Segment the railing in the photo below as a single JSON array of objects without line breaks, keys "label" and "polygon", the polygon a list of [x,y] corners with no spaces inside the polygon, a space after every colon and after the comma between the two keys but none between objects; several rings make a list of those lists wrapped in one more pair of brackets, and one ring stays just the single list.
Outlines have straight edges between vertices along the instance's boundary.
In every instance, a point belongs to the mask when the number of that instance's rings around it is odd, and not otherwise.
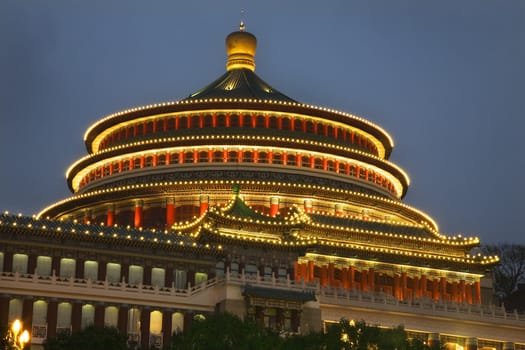
[{"label": "railing", "polygon": [[[391,295],[380,293],[363,292],[355,290],[347,290],[342,288],[322,287],[316,282],[295,281],[287,277],[276,278],[257,274],[232,274],[227,272],[222,276],[210,279],[198,285],[192,286],[189,283],[187,288],[164,287],[145,285],[141,284],[131,285],[123,281],[116,283],[111,283],[107,280],[103,281],[95,281],[71,278],[61,278],[54,275],[50,276],[40,276],[33,274],[5,273],[0,273],[0,293],[15,282],[26,284],[38,284],[38,286],[31,285],[26,288],[27,292],[33,294],[37,290],[46,291],[46,286],[70,287],[77,293],[83,290],[90,295],[96,295],[98,291],[110,291],[130,293],[136,297],[143,295],[146,301],[156,300],[150,296],[166,297],[167,302],[189,302],[191,298],[195,297],[206,291],[228,285],[235,285],[241,287],[247,284],[275,289],[314,292],[319,303],[346,306],[362,306],[368,308],[380,310],[389,310],[414,314],[435,315],[452,318],[470,319],[487,322],[494,323],[504,320],[525,325],[525,314],[514,312],[506,312],[505,308],[492,305],[475,305],[447,302],[436,302],[427,298],[422,298],[406,301],[400,301]],[[202,300],[203,306],[214,308],[215,304],[213,300]],[[68,293],[67,289],[62,289],[64,293]],[[23,288],[17,288],[19,292]]]},{"label": "railing", "polygon": [[320,288],[319,298],[322,303],[339,305],[366,304],[367,308],[386,309],[409,313],[422,314],[440,315],[453,318],[459,318],[463,319],[467,318],[494,322],[498,320],[510,320],[514,322],[519,321],[525,323],[525,314],[516,312],[507,312],[504,307],[500,307],[493,305],[482,305],[447,302],[436,302],[428,298],[420,298],[413,300],[401,301],[394,297],[383,293],[376,293],[353,291],[328,287]]}]

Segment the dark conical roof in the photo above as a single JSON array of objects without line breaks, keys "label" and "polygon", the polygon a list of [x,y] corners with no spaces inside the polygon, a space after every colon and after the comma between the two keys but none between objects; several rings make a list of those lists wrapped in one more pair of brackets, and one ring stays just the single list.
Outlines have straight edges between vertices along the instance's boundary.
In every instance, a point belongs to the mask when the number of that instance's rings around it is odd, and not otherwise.
[{"label": "dark conical roof", "polygon": [[190,95],[186,100],[208,99],[219,98],[223,99],[227,98],[271,100],[291,102],[297,102],[272,87],[260,78],[252,71],[248,69],[234,69],[228,71],[216,80],[204,88]]}]

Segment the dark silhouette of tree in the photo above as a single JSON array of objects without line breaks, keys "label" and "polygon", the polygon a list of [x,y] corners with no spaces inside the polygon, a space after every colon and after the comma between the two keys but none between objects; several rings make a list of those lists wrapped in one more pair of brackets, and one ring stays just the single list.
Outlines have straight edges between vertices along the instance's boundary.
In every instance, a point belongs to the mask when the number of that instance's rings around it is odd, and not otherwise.
[{"label": "dark silhouette of tree", "polygon": [[517,287],[519,283],[525,283],[525,245],[512,244],[502,243],[504,244],[488,245],[483,247],[484,252],[491,255],[498,255],[500,258],[500,262],[497,266],[493,268],[495,292],[500,302],[504,302]]},{"label": "dark silhouette of tree", "polygon": [[117,328],[107,327],[99,328],[101,327],[90,326],[83,330],[69,334],[60,334],[55,337],[47,339],[44,344],[44,350],[90,350],[94,349],[101,350],[124,350],[128,349],[126,336],[120,333]]}]

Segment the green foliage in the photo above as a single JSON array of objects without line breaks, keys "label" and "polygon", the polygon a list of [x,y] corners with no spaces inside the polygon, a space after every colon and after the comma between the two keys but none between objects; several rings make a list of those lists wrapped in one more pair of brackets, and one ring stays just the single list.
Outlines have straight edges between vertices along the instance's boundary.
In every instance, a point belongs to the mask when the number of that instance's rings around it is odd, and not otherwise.
[{"label": "green foliage", "polygon": [[44,350],[68,350],[72,349],[79,350],[89,350],[93,349],[102,350],[127,350],[127,341],[126,336],[122,335],[116,328],[107,327],[101,328],[91,326],[83,330],[72,334],[60,334],[53,338],[48,339],[44,344]]},{"label": "green foliage", "polygon": [[328,350],[332,349],[371,350],[429,350],[428,346],[418,339],[410,340],[402,326],[394,328],[384,328],[368,325],[363,321],[354,322],[343,319],[339,322],[328,326],[325,333],[312,333],[305,335],[295,335],[281,336],[269,330],[261,328],[252,321],[244,321],[231,314],[217,314],[209,316],[206,320],[193,322],[191,329],[179,334],[175,334],[168,349],[175,350],[198,349],[256,349],[291,350]]},{"label": "green foliage", "polygon": [[269,349],[276,348],[280,341],[278,334],[266,329],[261,328],[251,321],[244,321],[233,315],[226,313],[218,313],[209,316],[204,320],[195,320],[192,324],[190,329],[182,333],[175,334],[172,339],[172,343],[170,349],[177,350],[195,349],[193,350],[207,349],[211,350],[218,349],[255,349]]}]

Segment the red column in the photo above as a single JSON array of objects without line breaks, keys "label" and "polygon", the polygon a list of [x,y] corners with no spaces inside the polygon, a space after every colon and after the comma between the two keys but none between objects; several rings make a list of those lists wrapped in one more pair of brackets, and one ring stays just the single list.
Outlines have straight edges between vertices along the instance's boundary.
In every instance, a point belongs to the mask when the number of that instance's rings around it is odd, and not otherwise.
[{"label": "red column", "polygon": [[308,261],[308,270],[309,280],[312,281],[315,279],[314,274],[314,268],[315,266],[313,261]]},{"label": "red column", "polygon": [[368,275],[369,288],[371,292],[374,292],[375,290],[375,273],[373,268],[369,268]]},{"label": "red column", "polygon": [[137,201],[136,201],[135,205],[134,216],[134,227],[136,227],[137,228],[142,226],[143,216],[143,201],[139,201],[141,200]]},{"label": "red column", "polygon": [[324,287],[328,285],[328,269],[326,265],[322,265],[324,266],[321,266],[320,275],[320,285]]},{"label": "red column", "polygon": [[416,276],[414,276],[413,279],[413,299],[418,298],[420,297],[420,293],[419,278]]},{"label": "red column", "polygon": [[399,277],[396,273],[393,278],[393,296],[397,298],[397,299],[401,299],[400,296],[399,289],[400,280],[399,282]]},{"label": "red column", "polygon": [[447,300],[447,282],[445,277],[441,277],[440,280],[441,288],[441,292],[440,299],[443,301]]},{"label": "red column", "polygon": [[302,155],[300,154],[296,154],[296,166],[298,167],[302,167]]},{"label": "red column", "polygon": [[312,213],[313,211],[313,201],[311,199],[308,199],[304,200],[304,208],[306,213]]},{"label": "red column", "polygon": [[343,266],[341,273],[342,281],[342,286],[343,288],[347,289],[349,288],[348,273],[348,268],[344,267]]},{"label": "red column", "polygon": [[209,204],[209,197],[206,195],[201,195],[200,198],[200,216],[204,215],[204,213],[208,210]]},{"label": "red column", "polygon": [[438,301],[440,297],[439,294],[439,281],[438,279],[434,279],[432,282],[432,298],[434,301]]},{"label": "red column", "polygon": [[338,216],[343,216],[343,205],[341,204],[335,204],[335,215]]},{"label": "red column", "polygon": [[468,304],[472,304],[473,303],[472,292],[472,284],[466,284],[465,288],[466,292],[466,300],[465,300]]},{"label": "red column", "polygon": [[474,303],[477,304],[481,304],[481,297],[480,282],[478,281],[477,280],[474,284]]},{"label": "red column", "polygon": [[466,301],[466,293],[465,280],[460,280],[459,286],[459,290],[458,301],[462,303]]},{"label": "red column", "polygon": [[175,220],[175,206],[174,199],[170,197],[170,198],[167,199],[166,210],[166,225],[168,228],[172,226],[174,224]]},{"label": "red column", "polygon": [[278,213],[279,207],[279,197],[271,197],[270,202],[270,215],[271,217],[275,217]]},{"label": "red column", "polygon": [[335,274],[334,265],[333,263],[329,263],[328,266],[328,281],[329,285],[334,285],[334,280]]},{"label": "red column", "polygon": [[301,277],[300,274],[301,273],[300,269],[300,265],[297,261],[295,262],[294,263],[294,279],[295,281],[299,281]]},{"label": "red column", "polygon": [[87,224],[88,223],[91,221],[91,212],[90,210],[86,210],[85,213],[85,215],[83,219],[83,223]]},{"label": "red column", "polygon": [[420,286],[420,293],[422,297],[426,297],[427,295],[426,291],[427,287],[427,280],[426,275],[422,275],[421,277]]},{"label": "red column", "polygon": [[349,269],[349,274],[348,278],[349,282],[349,289],[354,289],[355,285],[355,268],[354,266],[350,266]]},{"label": "red column", "polygon": [[110,205],[109,209],[108,207],[106,222],[106,226],[112,226],[114,225],[115,213],[114,205]]},{"label": "red column", "polygon": [[315,158],[312,154],[309,159],[309,162],[310,168],[315,168]]},{"label": "red column", "polygon": [[403,300],[407,300],[407,274],[406,272],[402,272],[401,277],[401,299]]},{"label": "red column", "polygon": [[368,272],[367,270],[363,270],[361,271],[361,275],[360,286],[362,291],[367,291],[368,289]]},{"label": "red column", "polygon": [[455,282],[452,282],[452,300],[455,302],[459,301],[458,300],[458,285],[457,281],[453,281]]}]

